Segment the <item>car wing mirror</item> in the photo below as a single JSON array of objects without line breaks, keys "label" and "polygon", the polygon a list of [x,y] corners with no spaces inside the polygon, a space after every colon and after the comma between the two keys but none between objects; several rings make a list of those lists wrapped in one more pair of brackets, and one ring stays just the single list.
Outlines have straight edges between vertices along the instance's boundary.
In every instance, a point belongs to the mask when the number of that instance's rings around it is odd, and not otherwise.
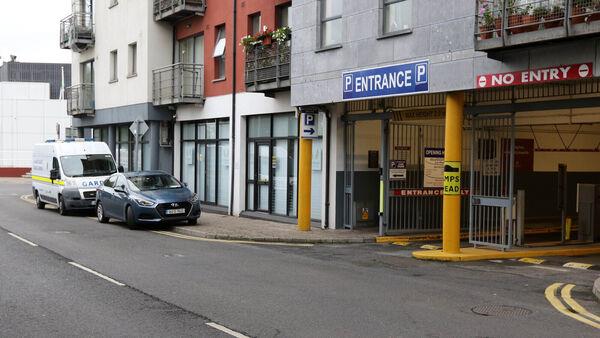
[{"label": "car wing mirror", "polygon": [[121,165],[119,165],[117,170],[118,170],[119,173],[123,173],[125,171],[123,166]]},{"label": "car wing mirror", "polygon": [[120,187],[115,187],[114,190],[115,192],[127,194],[127,193],[124,186],[118,186]]}]

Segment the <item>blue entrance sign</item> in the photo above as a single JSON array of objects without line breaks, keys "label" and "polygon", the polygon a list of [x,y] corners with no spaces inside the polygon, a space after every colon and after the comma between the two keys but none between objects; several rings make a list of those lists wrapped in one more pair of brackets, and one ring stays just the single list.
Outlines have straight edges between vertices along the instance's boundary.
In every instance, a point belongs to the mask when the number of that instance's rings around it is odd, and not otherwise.
[{"label": "blue entrance sign", "polygon": [[429,92],[428,71],[428,61],[419,61],[417,62],[367,69],[351,72],[343,73],[343,99],[348,100],[402,95],[426,92]]}]

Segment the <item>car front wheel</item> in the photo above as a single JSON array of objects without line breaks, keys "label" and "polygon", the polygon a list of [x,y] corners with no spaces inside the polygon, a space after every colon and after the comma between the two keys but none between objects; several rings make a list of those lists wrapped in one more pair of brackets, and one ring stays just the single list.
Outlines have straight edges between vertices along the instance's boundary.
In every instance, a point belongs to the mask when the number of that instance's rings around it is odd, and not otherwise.
[{"label": "car front wheel", "polygon": [[137,229],[137,227],[138,225],[134,215],[133,209],[131,207],[127,207],[126,214],[126,222],[128,227],[132,230]]},{"label": "car front wheel", "polygon": [[106,223],[109,221],[109,217],[106,217],[103,207],[102,203],[100,202],[98,202],[96,209],[97,214],[97,218],[100,223]]}]

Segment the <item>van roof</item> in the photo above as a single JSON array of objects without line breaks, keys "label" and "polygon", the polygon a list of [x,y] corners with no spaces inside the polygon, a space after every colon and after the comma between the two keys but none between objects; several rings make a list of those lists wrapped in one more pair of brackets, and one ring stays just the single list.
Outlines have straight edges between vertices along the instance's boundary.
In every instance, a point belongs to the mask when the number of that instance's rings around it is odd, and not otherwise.
[{"label": "van roof", "polygon": [[103,142],[83,141],[76,141],[72,142],[56,142],[39,144],[36,146],[43,146],[47,147],[49,146],[53,148],[57,156],[79,155],[88,154],[111,154],[110,150],[107,144]]}]

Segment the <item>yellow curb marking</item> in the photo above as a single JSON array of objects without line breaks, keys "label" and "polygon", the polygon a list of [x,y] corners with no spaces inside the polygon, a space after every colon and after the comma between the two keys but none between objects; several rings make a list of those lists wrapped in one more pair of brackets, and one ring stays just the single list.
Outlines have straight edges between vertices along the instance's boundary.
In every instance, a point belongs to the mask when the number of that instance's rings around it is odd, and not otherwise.
[{"label": "yellow curb marking", "polygon": [[571,284],[567,284],[561,291],[561,295],[563,299],[572,309],[594,321],[600,322],[600,317],[595,315],[591,313],[578,303],[571,297],[571,292],[575,285]]},{"label": "yellow curb marking", "polygon": [[427,244],[428,245],[423,245],[419,248],[426,250],[439,250],[440,248],[440,247],[435,245],[431,245]]},{"label": "yellow curb marking", "polygon": [[530,258],[522,258],[517,261],[519,261],[525,263],[535,264],[537,265],[541,264],[546,261],[542,259]]},{"label": "yellow curb marking", "polygon": [[546,288],[545,292],[545,296],[552,306],[560,312],[567,316],[598,329],[600,329],[600,324],[590,320],[580,315],[581,314],[571,312],[555,295],[557,290],[565,284],[561,283],[555,283]]},{"label": "yellow curb marking", "polygon": [[409,242],[394,242],[390,244],[394,245],[403,246],[407,246],[411,243]]},{"label": "yellow curb marking", "polygon": [[282,246],[305,247],[313,247],[315,244],[307,243],[291,243],[269,242],[260,242],[237,240],[233,240],[211,239],[198,237],[185,235],[167,231],[150,231],[150,232],[158,234],[177,238],[197,241],[214,242],[219,243],[242,244],[266,245],[275,246]]},{"label": "yellow curb marking", "polygon": [[592,264],[581,263],[573,262],[568,262],[563,265],[563,267],[573,268],[577,269],[581,269],[586,270],[593,266]]}]

